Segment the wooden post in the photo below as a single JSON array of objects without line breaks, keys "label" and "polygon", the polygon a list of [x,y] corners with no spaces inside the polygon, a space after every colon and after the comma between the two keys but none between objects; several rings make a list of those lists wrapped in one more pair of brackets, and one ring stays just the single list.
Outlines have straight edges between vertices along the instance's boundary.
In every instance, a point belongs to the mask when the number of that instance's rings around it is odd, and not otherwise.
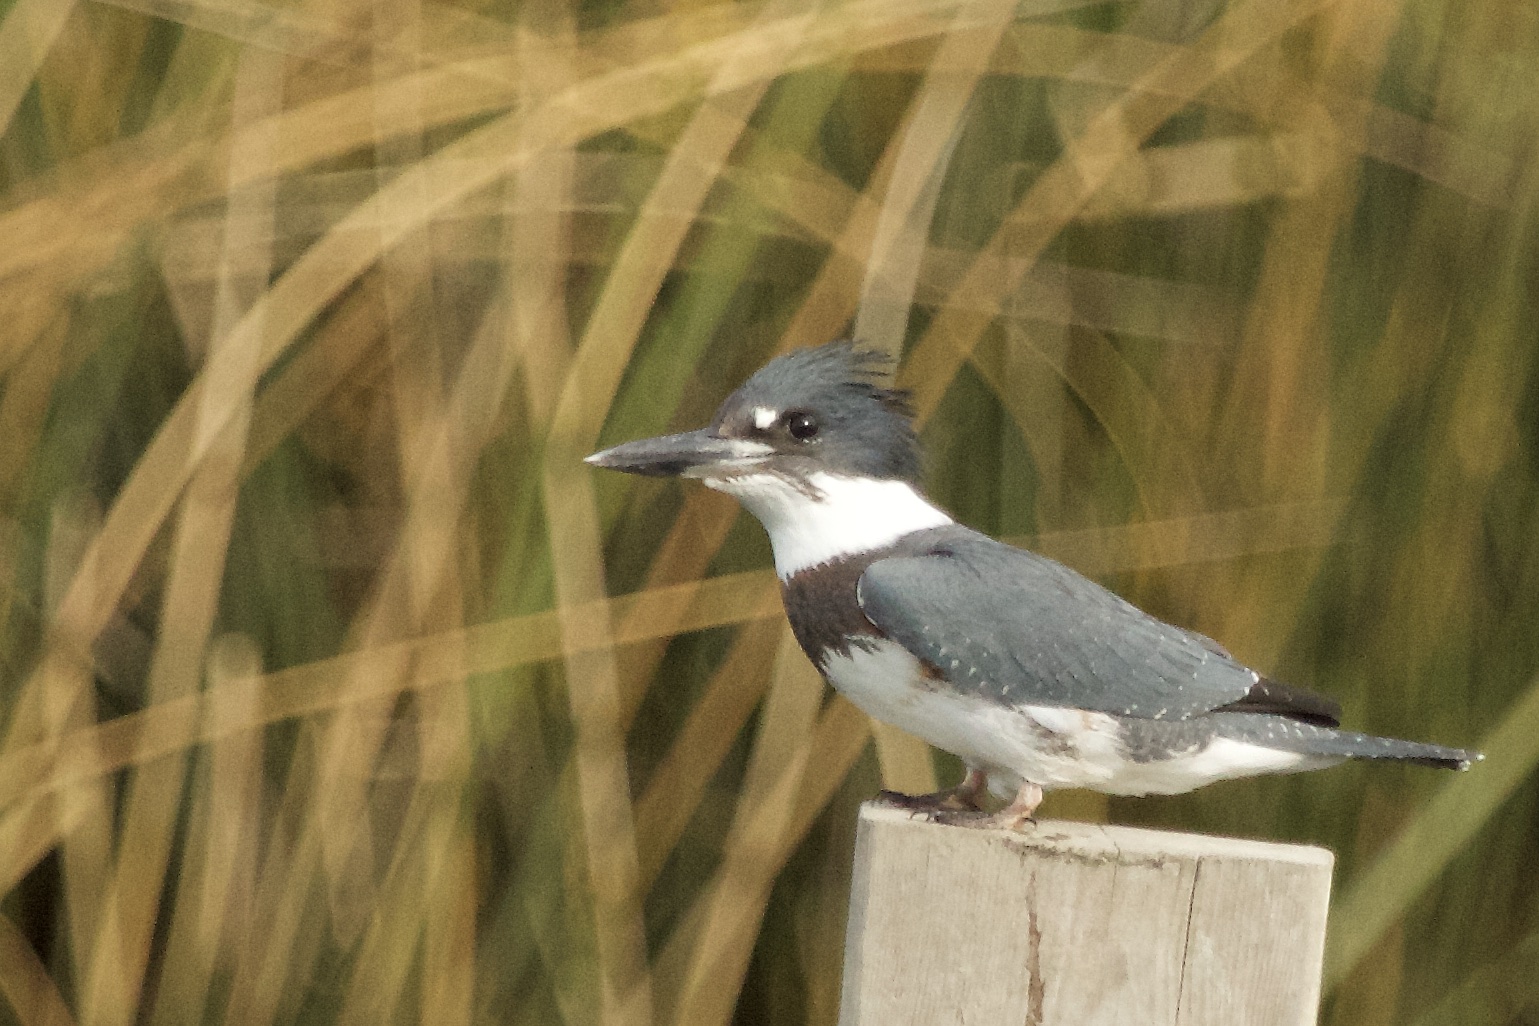
[{"label": "wooden post", "polygon": [[1019,832],[942,826],[910,813],[869,803],[861,808],[846,943],[840,1026],[933,1026],[939,1024],[1034,1026],[1303,1026],[1316,1022],[1332,856],[1322,848],[1048,820]]}]

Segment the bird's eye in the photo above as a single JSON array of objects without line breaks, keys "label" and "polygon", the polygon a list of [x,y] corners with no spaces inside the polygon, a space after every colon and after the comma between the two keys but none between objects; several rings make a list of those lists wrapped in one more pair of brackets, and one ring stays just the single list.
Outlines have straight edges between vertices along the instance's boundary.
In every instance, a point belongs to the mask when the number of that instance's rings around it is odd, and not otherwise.
[{"label": "bird's eye", "polygon": [[796,411],[787,414],[784,419],[786,429],[792,437],[800,441],[809,441],[817,435],[819,430],[818,422],[810,413]]}]

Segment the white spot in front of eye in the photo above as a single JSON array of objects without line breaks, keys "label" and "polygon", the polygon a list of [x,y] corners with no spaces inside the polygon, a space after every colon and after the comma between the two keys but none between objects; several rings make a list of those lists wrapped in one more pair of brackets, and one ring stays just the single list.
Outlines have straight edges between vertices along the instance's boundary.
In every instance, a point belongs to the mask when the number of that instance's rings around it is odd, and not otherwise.
[{"label": "white spot in front of eye", "polygon": [[778,417],[778,412],[771,408],[761,406],[753,408],[752,414],[755,427],[760,430],[767,430],[774,424]]}]

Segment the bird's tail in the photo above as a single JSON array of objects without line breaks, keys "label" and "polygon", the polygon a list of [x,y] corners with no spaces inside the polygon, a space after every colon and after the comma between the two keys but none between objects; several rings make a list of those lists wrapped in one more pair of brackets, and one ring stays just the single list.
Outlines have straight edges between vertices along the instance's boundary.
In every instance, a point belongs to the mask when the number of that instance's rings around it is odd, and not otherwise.
[{"label": "bird's tail", "polygon": [[1342,754],[1355,759],[1388,760],[1451,770],[1468,770],[1473,763],[1484,760],[1484,755],[1477,751],[1338,730],[1330,730],[1336,737],[1322,740],[1320,754]]},{"label": "bird's tail", "polygon": [[[1224,725],[1220,733],[1274,748],[1302,754],[1344,758],[1399,761],[1437,768],[1464,770],[1485,757],[1480,752],[1400,739],[1381,737],[1299,721],[1280,721],[1274,717],[1253,717]],[[1248,714],[1225,714],[1225,720]]]}]

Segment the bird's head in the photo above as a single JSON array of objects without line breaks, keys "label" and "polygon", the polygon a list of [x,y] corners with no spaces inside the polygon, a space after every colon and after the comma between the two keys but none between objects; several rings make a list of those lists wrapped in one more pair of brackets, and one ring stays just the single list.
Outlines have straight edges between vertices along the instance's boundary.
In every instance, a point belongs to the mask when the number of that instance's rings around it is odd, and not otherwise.
[{"label": "bird's head", "polygon": [[880,548],[911,532],[952,522],[917,491],[922,462],[906,394],[884,384],[891,359],[846,341],[786,354],[763,367],[721,405],[709,426],[694,431],[625,443],[587,457],[590,465],[644,475],[692,477],[736,497],[768,530],[781,578],[839,557]]},{"label": "bird's head", "polygon": [[787,354],[768,363],[723,402],[707,428],[625,443],[587,457],[591,465],[644,475],[693,477],[732,493],[734,479],[768,475],[805,487],[818,475],[918,483],[920,454],[905,393],[883,385],[892,360],[884,354],[843,341]]}]

